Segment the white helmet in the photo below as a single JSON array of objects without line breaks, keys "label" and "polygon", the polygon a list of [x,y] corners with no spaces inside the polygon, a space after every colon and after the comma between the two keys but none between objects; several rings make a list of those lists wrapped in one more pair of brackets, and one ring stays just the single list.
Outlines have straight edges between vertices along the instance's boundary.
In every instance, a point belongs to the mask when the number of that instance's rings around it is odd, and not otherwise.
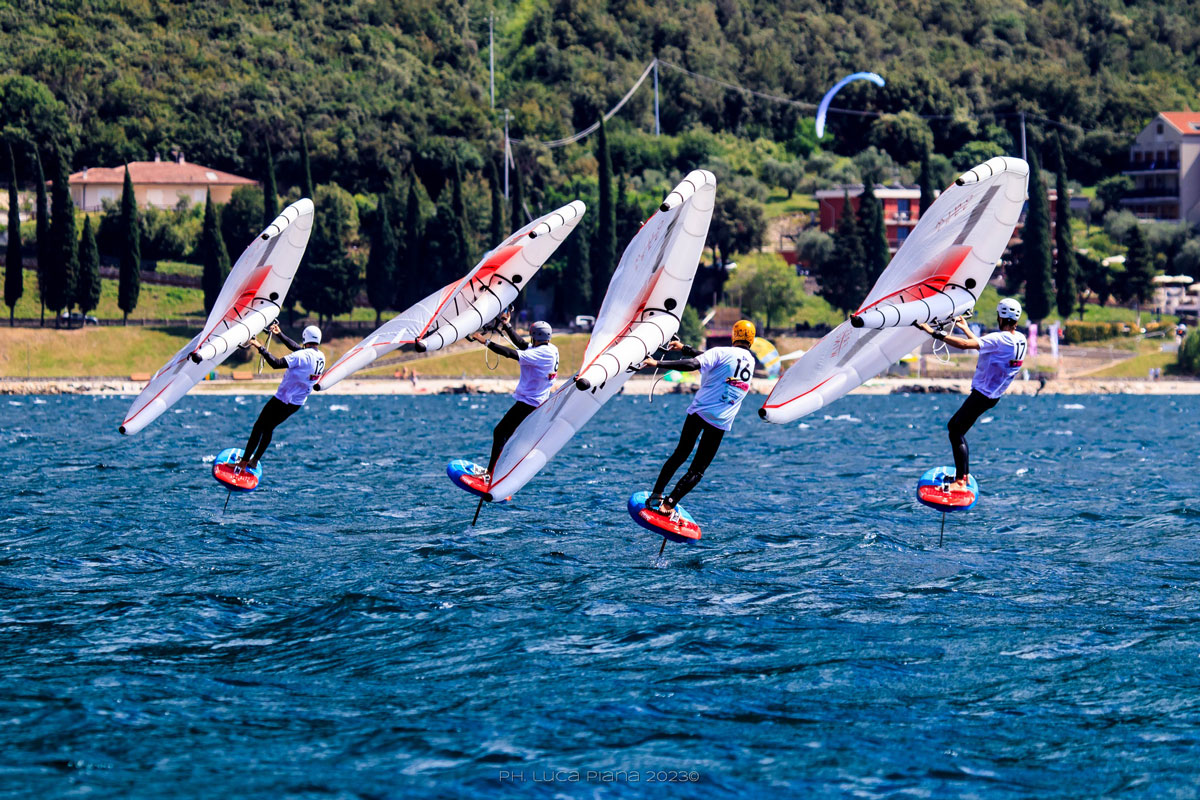
[{"label": "white helmet", "polygon": [[997,307],[997,314],[999,318],[1016,321],[1020,318],[1022,311],[1020,303],[1016,300],[1011,298],[1007,298],[1000,301]]},{"label": "white helmet", "polygon": [[311,343],[316,344],[320,344],[322,340],[322,333],[318,326],[310,325],[305,328],[302,333],[302,343],[307,344]]}]

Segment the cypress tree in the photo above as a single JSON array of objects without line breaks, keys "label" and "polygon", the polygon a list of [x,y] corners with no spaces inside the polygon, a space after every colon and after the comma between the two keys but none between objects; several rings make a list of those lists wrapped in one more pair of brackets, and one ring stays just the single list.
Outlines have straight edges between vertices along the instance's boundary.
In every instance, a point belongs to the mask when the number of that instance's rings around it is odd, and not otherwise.
[{"label": "cypress tree", "polygon": [[1124,279],[1124,292],[1127,298],[1137,303],[1138,321],[1140,327],[1141,305],[1153,295],[1153,279],[1155,275],[1154,256],[1139,224],[1134,224],[1128,235]]},{"label": "cypress tree", "polygon": [[[1056,187],[1057,199],[1055,219],[1055,243],[1056,253],[1054,262],[1056,301],[1058,312],[1064,321],[1070,317],[1076,303],[1079,272],[1073,244],[1073,238],[1070,223],[1070,203],[1065,161],[1059,133],[1055,138],[1055,148],[1057,160]],[[1082,306],[1079,312],[1082,320]]]},{"label": "cypress tree", "polygon": [[866,175],[857,214],[864,255],[863,270],[864,294],[883,271],[890,259],[883,208],[883,204],[874,193],[875,174]]},{"label": "cypress tree", "polygon": [[488,177],[490,186],[491,211],[490,228],[490,246],[495,247],[502,241],[506,234],[506,227],[504,217],[504,209],[498,173],[494,159],[489,158],[489,173]]},{"label": "cypress tree", "polygon": [[427,265],[434,277],[434,285],[430,287],[430,291],[458,279],[468,267],[465,263],[468,259],[461,230],[460,220],[454,208],[453,192],[443,191],[437,204],[433,223],[425,238],[425,257],[421,260]]},{"label": "cypress tree", "polygon": [[279,213],[279,204],[273,156],[269,140],[266,140],[266,172],[264,184],[264,228],[276,219]]},{"label": "cypress tree", "polygon": [[351,311],[359,290],[357,267],[346,251],[351,222],[347,205],[355,202],[348,193],[333,184],[325,194],[319,205],[319,220],[310,238],[307,280],[301,285],[301,301],[306,309],[326,321],[333,316]]},{"label": "cypress tree", "polygon": [[421,264],[422,244],[424,233],[417,182],[418,176],[414,173],[410,176],[405,206],[403,238],[398,240],[399,246],[395,276],[396,296],[393,302],[395,308],[406,308],[418,298],[412,295],[423,296],[435,281],[427,269],[421,269],[415,265]]},{"label": "cypress tree", "polygon": [[221,231],[216,207],[211,198],[211,189],[206,194],[206,200],[202,231],[197,251],[203,266],[201,281],[204,295],[204,305],[206,314],[210,313],[218,297],[230,269],[230,261]]},{"label": "cypress tree", "polygon": [[[590,252],[591,234],[590,215],[585,214],[577,224],[577,228],[568,238],[566,245],[566,272],[564,276],[564,284],[568,290],[566,295],[568,302],[564,311],[569,318],[578,315],[593,315],[599,310],[593,305],[592,282],[590,263]],[[582,195],[581,187],[575,186],[575,196]]]},{"label": "cypress tree", "polygon": [[463,188],[463,180],[460,162],[456,154],[451,162],[453,167],[451,177],[452,183],[451,206],[455,221],[453,232],[458,241],[457,247],[462,258],[462,263],[452,268],[450,280],[457,278],[460,272],[465,272],[471,265],[465,262],[471,261],[474,249],[471,239]]},{"label": "cypress tree", "polygon": [[846,191],[841,217],[834,235],[834,255],[819,266],[818,275],[820,286],[819,294],[837,308],[846,311],[854,310],[865,296],[864,279],[866,257],[858,218],[851,205],[849,195]]},{"label": "cypress tree", "polygon": [[21,239],[19,207],[15,158],[10,144],[8,150],[10,169],[10,175],[8,197],[8,238],[5,269],[5,280],[4,291],[5,303],[10,309],[10,328],[14,323],[15,306],[23,294],[24,277],[21,253]]},{"label": "cypress tree", "polygon": [[930,161],[930,150],[927,146],[922,153],[920,164],[919,187],[920,185],[919,217],[923,215],[935,199],[935,187],[933,183],[932,167]]},{"label": "cypress tree", "polygon": [[1039,161],[1035,153],[1029,152],[1029,198],[1025,224],[1022,234],[1021,261],[1020,269],[1025,283],[1025,310],[1031,321],[1040,323],[1050,312],[1052,291],[1052,265],[1050,225],[1047,190],[1043,180]]},{"label": "cypress tree", "polygon": [[612,182],[613,171],[605,124],[602,118],[599,127],[596,148],[596,154],[599,165],[598,174],[599,183],[598,192],[598,213],[594,246],[590,261],[592,276],[593,297],[601,298],[605,295],[609,281],[616,265],[617,252],[616,241],[616,217],[613,199]]},{"label": "cypress tree", "polygon": [[120,237],[124,245],[121,250],[119,265],[118,306],[123,311],[123,324],[127,324],[128,315],[136,308],[140,293],[141,241],[141,224],[128,167],[126,165],[120,209],[119,226]]},{"label": "cypress tree", "polygon": [[36,240],[38,289],[41,308],[41,323],[43,327],[46,305],[46,295],[49,290],[48,283],[50,279],[47,271],[54,258],[52,252],[51,220],[44,173],[38,148],[35,144],[32,148],[35,172],[36,190]]},{"label": "cypress tree", "polygon": [[390,306],[395,295],[395,271],[398,252],[397,239],[389,215],[390,198],[385,194],[380,194],[378,200],[377,219],[366,270],[367,290],[368,298],[376,313],[376,324],[378,328],[382,311]]},{"label": "cypress tree", "polygon": [[523,185],[519,159],[515,159],[511,172],[511,202],[510,225],[515,229],[519,229],[528,221],[523,209]]},{"label": "cypress tree", "polygon": [[101,283],[99,253],[91,217],[86,215],[79,247],[79,271],[76,288],[75,302],[83,316],[97,308],[101,294]]},{"label": "cypress tree", "polygon": [[315,193],[311,170],[310,158],[306,132],[302,131],[301,134],[300,151],[301,161],[301,190],[302,196],[313,199]]},{"label": "cypress tree", "polygon": [[46,300],[47,307],[56,313],[64,309],[69,310],[75,302],[75,282],[78,270],[78,236],[76,230],[74,205],[70,194],[68,157],[63,149],[59,148],[57,154],[57,170],[52,189],[51,233],[52,247],[52,264],[48,271],[51,275]]}]

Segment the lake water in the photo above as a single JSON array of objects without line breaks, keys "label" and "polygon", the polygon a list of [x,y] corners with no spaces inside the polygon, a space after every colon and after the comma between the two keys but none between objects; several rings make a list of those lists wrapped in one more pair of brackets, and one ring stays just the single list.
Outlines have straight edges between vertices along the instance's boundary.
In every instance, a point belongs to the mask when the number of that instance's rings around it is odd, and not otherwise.
[{"label": "lake water", "polygon": [[474,501],[444,476],[452,457],[485,458],[491,428],[511,402],[506,397],[317,397],[278,430],[258,493],[227,497],[209,475],[212,454],[242,443],[265,398],[188,397],[134,439],[116,434],[130,398],[0,398],[0,432],[9,468],[0,513],[0,796],[187,797],[779,797],[1193,797],[1200,793],[1200,489],[1197,485],[1200,397],[1008,397],[969,435],[983,496],[975,510],[950,517],[939,549],[939,515],[914,501],[919,473],[950,458],[944,428],[960,397],[850,397],[799,424],[768,426],[747,406],[702,484],[685,503],[705,527],[701,546],[667,546],[628,519],[626,497],[648,486],[677,438],[687,398],[615,398],[509,506],[487,506],[472,529]]}]

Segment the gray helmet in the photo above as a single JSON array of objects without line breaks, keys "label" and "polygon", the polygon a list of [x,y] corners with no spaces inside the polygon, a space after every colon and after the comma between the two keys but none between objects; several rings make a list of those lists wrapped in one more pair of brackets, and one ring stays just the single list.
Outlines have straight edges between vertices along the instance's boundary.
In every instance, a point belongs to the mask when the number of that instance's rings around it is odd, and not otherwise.
[{"label": "gray helmet", "polygon": [[552,335],[552,328],[547,322],[541,321],[537,321],[532,324],[530,330],[531,339],[535,342],[550,342]]}]

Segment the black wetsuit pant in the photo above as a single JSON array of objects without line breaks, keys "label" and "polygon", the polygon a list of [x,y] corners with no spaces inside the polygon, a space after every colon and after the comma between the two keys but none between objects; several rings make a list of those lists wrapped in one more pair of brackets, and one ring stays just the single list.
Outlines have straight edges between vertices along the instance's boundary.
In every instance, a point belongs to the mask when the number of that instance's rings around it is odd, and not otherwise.
[{"label": "black wetsuit pant", "polygon": [[952,447],[956,471],[956,481],[965,478],[969,473],[969,450],[965,435],[983,413],[993,408],[998,403],[999,398],[992,399],[973,389],[960,408],[950,420],[947,426]]},{"label": "black wetsuit pant", "polygon": [[244,457],[256,463],[262,456],[271,442],[274,429],[301,408],[301,406],[283,402],[276,397],[271,397],[262,410],[252,429],[250,436],[244,451]]},{"label": "black wetsuit pant", "polygon": [[504,416],[494,429],[493,443],[487,471],[491,475],[499,456],[504,446],[520,424],[526,418],[537,408],[522,401],[517,401]]},{"label": "black wetsuit pant", "polygon": [[689,457],[699,438],[699,446],[688,470],[667,498],[674,506],[700,482],[705,471],[711,463],[717,452],[725,432],[702,419],[698,414],[688,414],[685,420],[678,445],[664,465],[654,486],[654,494],[661,495],[676,471]]}]

